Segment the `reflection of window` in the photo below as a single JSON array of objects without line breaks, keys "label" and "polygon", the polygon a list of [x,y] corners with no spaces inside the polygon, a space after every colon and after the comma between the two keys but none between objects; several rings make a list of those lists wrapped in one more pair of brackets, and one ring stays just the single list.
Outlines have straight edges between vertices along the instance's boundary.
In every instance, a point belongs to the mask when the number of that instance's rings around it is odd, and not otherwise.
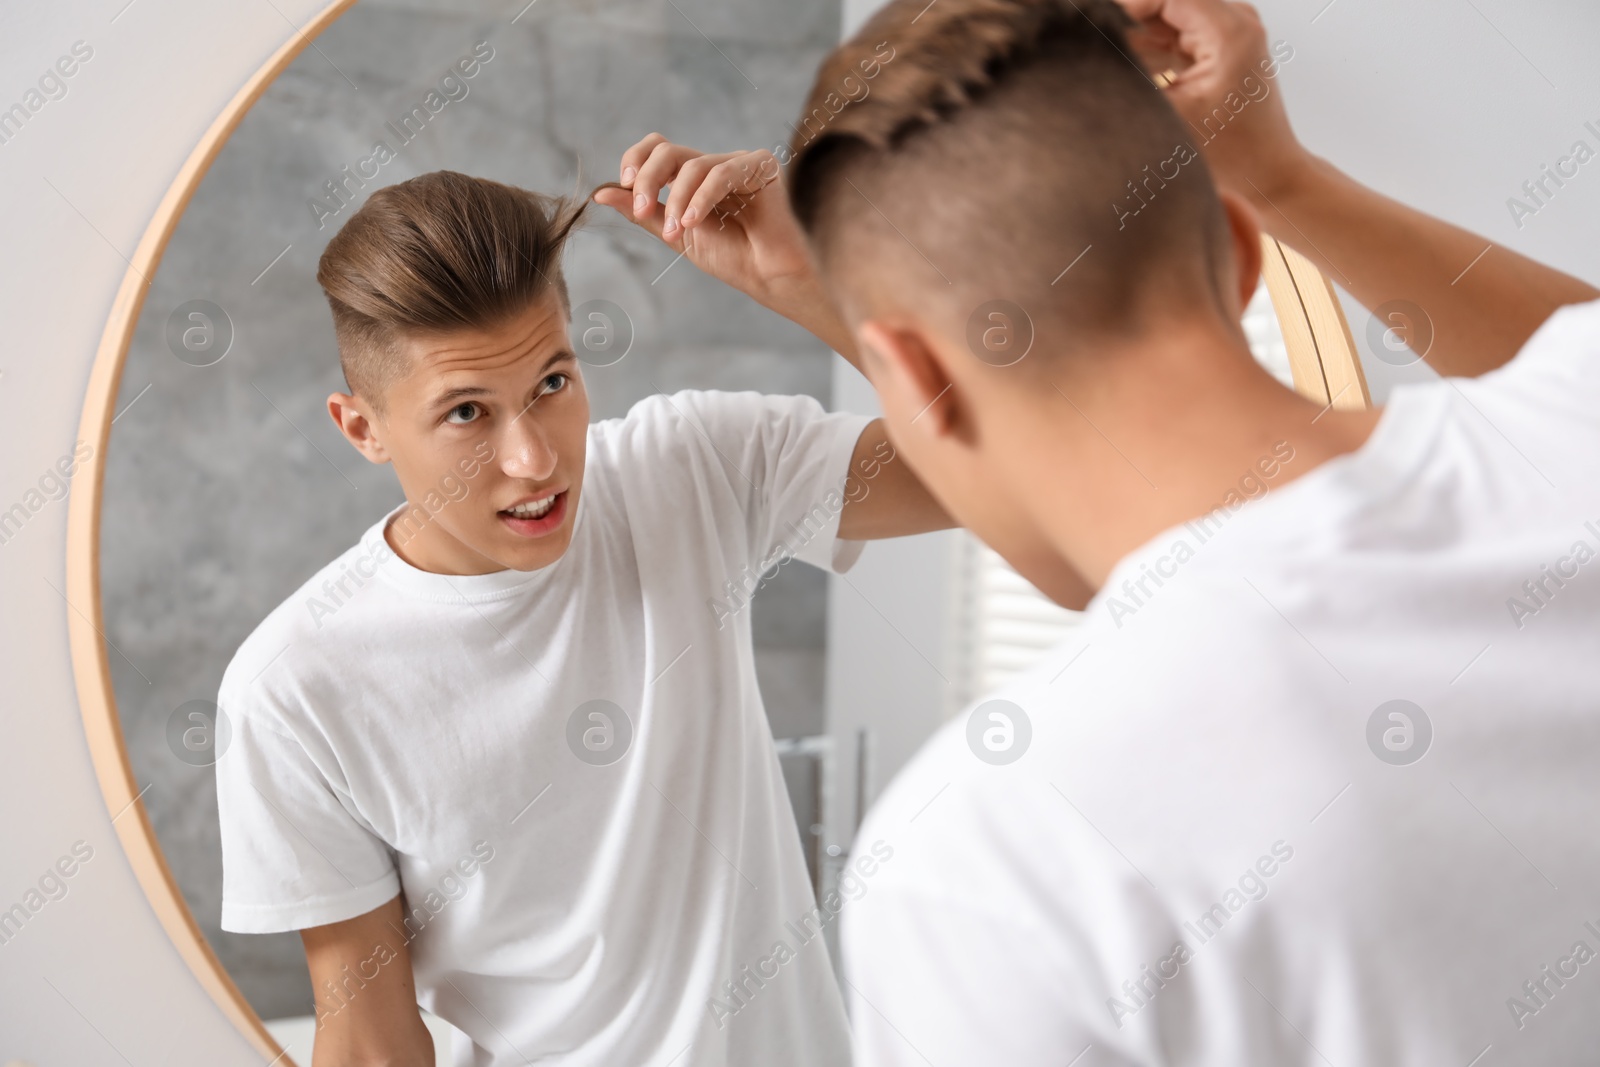
[{"label": "reflection of window", "polygon": [[[955,660],[961,676],[953,687],[954,702],[947,712],[954,715],[1043,659],[1082,618],[1082,614],[1060,608],[1015,572],[1000,556],[966,533],[961,531],[956,552]],[[1244,312],[1242,324],[1253,355],[1277,380],[1292,388],[1293,384],[1286,346],[1268,292],[1262,283]]]},{"label": "reflection of window", "polygon": [[1017,674],[1038,662],[1080,622],[1083,614],[1058,607],[1015,571],[996,553],[969,534],[962,531],[958,546],[957,609],[954,614],[958,627],[956,657],[960,678],[954,687],[956,704],[948,710],[952,715],[1008,682]]},{"label": "reflection of window", "polygon": [[1259,285],[1244,313],[1241,323],[1254,358],[1280,382],[1291,389],[1294,385],[1286,345],[1266,287],[1264,283]]}]

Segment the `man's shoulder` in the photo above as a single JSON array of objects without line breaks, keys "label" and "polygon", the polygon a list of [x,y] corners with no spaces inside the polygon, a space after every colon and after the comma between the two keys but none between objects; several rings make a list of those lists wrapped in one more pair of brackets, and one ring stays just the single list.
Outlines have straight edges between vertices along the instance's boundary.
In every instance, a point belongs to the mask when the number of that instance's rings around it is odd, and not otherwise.
[{"label": "man's shoulder", "polygon": [[[1340,691],[1308,677],[1303,643],[1267,603],[1252,614],[1248,601],[1203,579],[1186,592],[1169,589],[1120,632],[1106,617],[1091,623],[1009,684],[971,702],[930,737],[883,792],[862,832],[885,836],[915,828],[923,861],[954,870],[976,861],[1029,864],[1050,851],[1097,849],[1090,821],[1134,801],[1182,820],[1209,807],[1191,800],[1230,759],[1251,752],[1251,760],[1310,773],[1338,750],[1328,733],[1337,728],[1334,700]],[[1240,791],[1265,805],[1299,790],[1291,776],[1259,770]]]},{"label": "man's shoulder", "polygon": [[807,437],[807,431],[846,416],[830,415],[817,399],[806,394],[782,395],[748,391],[683,390],[669,394],[658,392],[635,403],[625,415],[592,423],[588,439],[590,463],[633,491],[678,492],[702,488],[709,476],[729,479],[738,491],[753,485],[753,472],[760,469],[764,457],[826,437]]},{"label": "man's shoulder", "polygon": [[1483,377],[1492,378],[1519,367],[1552,366],[1592,382],[1600,382],[1600,299],[1558,307],[1530,336],[1509,364]]},{"label": "man's shoulder", "polygon": [[241,708],[263,703],[259,698],[283,689],[282,678],[312,670],[316,664],[332,664],[348,658],[340,656],[340,648],[351,640],[356,615],[370,614],[370,608],[381,595],[377,571],[384,561],[376,557],[364,532],[360,539],[306,579],[263,618],[238,646],[225,669],[219,690],[225,702],[230,700]]},{"label": "man's shoulder", "polygon": [[820,415],[824,410],[816,398],[803,394],[770,394],[752,390],[718,390],[686,389],[671,393],[657,392],[634,403],[624,415],[599,421],[591,425],[590,434],[603,439],[614,439],[620,436],[662,434],[682,437],[686,440],[703,440],[706,432],[729,420],[751,422],[775,415],[814,412]]}]

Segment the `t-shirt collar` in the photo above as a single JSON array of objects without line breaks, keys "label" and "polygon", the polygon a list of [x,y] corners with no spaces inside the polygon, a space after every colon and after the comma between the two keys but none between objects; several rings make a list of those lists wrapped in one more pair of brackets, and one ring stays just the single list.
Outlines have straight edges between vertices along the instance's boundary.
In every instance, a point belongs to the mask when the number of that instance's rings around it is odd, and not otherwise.
[{"label": "t-shirt collar", "polygon": [[581,518],[583,497],[581,493],[578,498],[579,508],[574,517],[574,540],[561,559],[545,567],[529,571],[507,568],[483,574],[461,575],[425,571],[403,560],[389,544],[383,533],[390,522],[413,505],[408,500],[393,508],[363,534],[361,540],[364,553],[370,558],[382,561],[377,573],[389,584],[411,595],[438,602],[455,603],[471,603],[502,599],[531,591],[545,584],[551,572],[557,569],[576,544],[577,523]]},{"label": "t-shirt collar", "polygon": [[[1268,545],[1290,546],[1304,543],[1310,532],[1338,521],[1349,508],[1391,499],[1417,474],[1441,428],[1448,405],[1445,382],[1421,382],[1396,386],[1367,439],[1353,451],[1331,458],[1283,486],[1245,503],[1226,527],[1234,539],[1249,528],[1251,551],[1258,552]],[[1138,576],[1140,563],[1160,552],[1188,530],[1188,521],[1162,531],[1120,559],[1084,612],[1100,612],[1102,598],[1115,592],[1125,578]],[[1213,549],[1206,557],[1215,559],[1219,554]]]}]

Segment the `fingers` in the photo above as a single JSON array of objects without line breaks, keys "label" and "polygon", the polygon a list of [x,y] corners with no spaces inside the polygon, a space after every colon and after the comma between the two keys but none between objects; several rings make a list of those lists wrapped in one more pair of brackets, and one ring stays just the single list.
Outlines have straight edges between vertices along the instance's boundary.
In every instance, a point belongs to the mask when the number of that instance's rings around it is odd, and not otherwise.
[{"label": "fingers", "polygon": [[1156,22],[1142,24],[1133,28],[1127,34],[1128,43],[1148,73],[1153,76],[1168,72],[1180,72],[1190,65],[1191,59],[1179,48],[1177,32],[1165,23]]},{"label": "fingers", "polygon": [[1120,4],[1133,19],[1141,22],[1158,18],[1165,0],[1119,0]]},{"label": "fingers", "polygon": [[[609,187],[596,190],[594,200],[619,212],[667,243],[674,246],[684,238],[686,231],[716,214],[730,214],[742,210],[749,197],[779,178],[780,168],[772,152],[765,150],[710,154],[669,142],[661,135],[653,132],[623,153],[620,168],[622,188]],[[662,187],[670,187],[662,213],[655,212]]]},{"label": "fingers", "polygon": [[657,145],[667,140],[661,133],[652,132],[625,151],[621,159],[619,179],[622,186],[631,188],[639,169]]},{"label": "fingers", "polygon": [[724,214],[741,210],[746,201],[779,176],[779,165],[771,152],[763,149],[717,156],[706,156],[685,165],[668,198],[666,213],[669,219],[677,220],[685,230],[704,222],[720,209]]},{"label": "fingers", "polygon": [[631,189],[619,188],[614,185],[605,185],[596,189],[592,195],[592,199],[597,203],[611,208],[625,215],[631,215],[631,208],[633,195]]},{"label": "fingers", "polygon": [[706,183],[706,179],[724,161],[731,158],[731,154],[717,155],[697,154],[683,162],[670,183],[671,187],[664,205],[663,236],[671,240],[682,235],[681,221],[693,197]]},{"label": "fingers", "polygon": [[654,216],[660,192],[663,187],[674,180],[683,164],[702,154],[696,150],[662,140],[650,151],[648,156],[638,168],[638,172],[632,183],[635,218],[642,219]]},{"label": "fingers", "polygon": [[631,190],[603,189],[594,194],[594,200],[617,211],[635,225],[675,248],[674,238],[682,235],[680,230],[677,234],[664,236],[662,232],[663,220],[658,214],[651,214],[641,218],[634,215]]},{"label": "fingers", "polygon": [[1142,25],[1135,35],[1143,38],[1157,49],[1180,52],[1190,60],[1198,60],[1204,53],[1214,53],[1222,43],[1236,33],[1238,23],[1246,17],[1259,21],[1250,5],[1226,0],[1118,0],[1129,15]]},{"label": "fingers", "polygon": [[595,190],[592,195],[593,201],[616,211],[635,224],[658,238],[662,237],[661,229],[662,225],[661,220],[653,214],[640,218],[635,215],[633,208],[633,191],[628,188],[621,188],[618,183],[606,183]]}]

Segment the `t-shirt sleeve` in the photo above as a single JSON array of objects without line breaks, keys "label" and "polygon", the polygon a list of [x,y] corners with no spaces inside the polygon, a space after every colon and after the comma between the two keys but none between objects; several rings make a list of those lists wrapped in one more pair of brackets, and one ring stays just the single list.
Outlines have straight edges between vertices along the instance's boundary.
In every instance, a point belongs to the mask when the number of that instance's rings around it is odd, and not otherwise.
[{"label": "t-shirt sleeve", "polygon": [[240,933],[265,933],[299,929],[352,918],[376,908],[399,893],[399,879],[386,844],[359,819],[348,796],[340,794],[300,741],[286,733],[248,714],[228,717],[234,733],[216,765],[223,866],[222,929]]},{"label": "t-shirt sleeve", "polygon": [[1531,469],[1541,483],[1564,488],[1594,482],[1600,471],[1600,341],[1600,300],[1560,307],[1538,328],[1509,363],[1476,379],[1451,381],[1455,392],[1469,403],[1459,405],[1465,425],[1485,430],[1498,450],[1508,443],[1516,450],[1512,455],[1524,471]]},{"label": "t-shirt sleeve", "polygon": [[865,542],[837,539],[855,445],[871,417],[827,411],[809,396],[773,396],[752,392],[729,393],[688,391],[664,398],[693,426],[740,504],[749,537],[750,565],[763,568],[784,555],[842,573],[855,563]]},{"label": "t-shirt sleeve", "polygon": [[1577,394],[1589,401],[1600,388],[1600,300],[1560,307],[1531,335],[1511,361],[1483,376],[1483,380],[1540,389],[1553,395]]}]

